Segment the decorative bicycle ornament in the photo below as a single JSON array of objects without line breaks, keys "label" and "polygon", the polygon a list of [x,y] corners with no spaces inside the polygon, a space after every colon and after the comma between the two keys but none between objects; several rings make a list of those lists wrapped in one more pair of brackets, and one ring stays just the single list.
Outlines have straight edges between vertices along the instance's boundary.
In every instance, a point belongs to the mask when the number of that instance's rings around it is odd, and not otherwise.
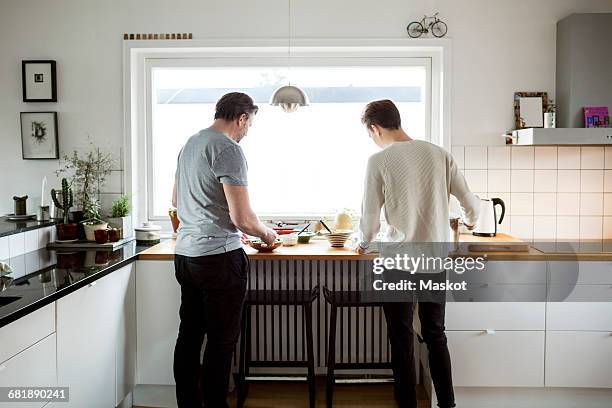
[{"label": "decorative bicycle ornament", "polygon": [[447,34],[447,25],[442,21],[438,18],[439,13],[435,13],[434,16],[429,17],[425,15],[420,22],[416,21],[412,22],[407,26],[407,30],[408,34],[411,38],[418,38],[422,35],[431,32],[434,37],[441,38]]}]

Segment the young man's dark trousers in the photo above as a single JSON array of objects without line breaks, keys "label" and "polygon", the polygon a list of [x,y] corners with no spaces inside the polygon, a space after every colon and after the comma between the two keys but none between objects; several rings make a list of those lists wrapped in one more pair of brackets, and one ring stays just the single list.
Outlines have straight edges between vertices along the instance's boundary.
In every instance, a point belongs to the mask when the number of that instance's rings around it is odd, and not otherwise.
[{"label": "young man's dark trousers", "polygon": [[[227,408],[227,393],[233,352],[240,333],[241,314],[246,291],[249,262],[243,248],[225,253],[198,257],[175,256],[176,277],[181,287],[180,326],[174,354],[174,375],[176,383],[176,395],[179,408]],[[205,334],[207,339],[203,362],[201,358],[201,350]]]},{"label": "young man's dark trousers", "polygon": [[[418,300],[418,311],[421,324],[421,335],[428,348],[429,354],[429,367],[438,402],[438,407],[447,408],[455,406],[451,369],[451,363],[444,326],[445,312],[445,292],[437,293],[414,293],[414,300]],[[413,313],[415,302],[392,301],[384,303],[383,307],[388,327],[388,334],[390,339],[395,396],[400,408],[417,408],[415,359],[414,354]],[[436,281],[445,279],[446,273],[439,274],[417,274],[408,279],[418,282],[419,279],[432,279]],[[397,276],[401,279],[406,278],[406,272],[399,272]],[[396,280],[392,277],[389,281]]]}]

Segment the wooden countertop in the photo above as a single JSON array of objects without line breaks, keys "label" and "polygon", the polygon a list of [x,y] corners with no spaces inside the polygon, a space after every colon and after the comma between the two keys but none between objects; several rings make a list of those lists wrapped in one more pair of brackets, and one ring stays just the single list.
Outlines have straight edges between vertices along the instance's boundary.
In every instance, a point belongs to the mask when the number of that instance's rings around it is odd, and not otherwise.
[{"label": "wooden countertop", "polygon": [[[341,248],[331,248],[326,240],[311,240],[310,244],[300,244],[289,247],[281,247],[270,253],[260,253],[249,247],[245,247],[245,250],[251,260],[373,260],[378,254],[372,253],[360,255],[356,253],[349,247]],[[591,261],[607,261],[612,260],[612,252],[589,252],[567,253],[541,251],[531,246],[525,246],[526,251],[511,252],[499,251],[473,252],[464,253],[468,256],[481,256],[486,254],[487,260],[538,261],[563,260],[574,261],[578,260]],[[142,252],[139,256],[139,260],[174,260],[175,239],[163,242]],[[508,235],[500,234],[494,238],[481,238],[468,234],[461,234],[460,242],[495,244],[525,244],[521,241]]]}]

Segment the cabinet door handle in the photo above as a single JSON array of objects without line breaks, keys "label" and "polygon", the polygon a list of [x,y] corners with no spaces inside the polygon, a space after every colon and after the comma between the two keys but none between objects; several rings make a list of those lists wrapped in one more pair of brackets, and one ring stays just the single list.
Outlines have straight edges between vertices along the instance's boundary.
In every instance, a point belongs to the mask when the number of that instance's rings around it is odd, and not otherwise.
[{"label": "cabinet door handle", "polygon": [[484,330],[483,334],[490,335],[495,335],[496,333],[496,331],[492,329],[488,329]]},{"label": "cabinet door handle", "polygon": [[97,283],[95,280],[93,283],[92,281],[89,285],[88,283],[88,287],[92,287],[96,285]]}]

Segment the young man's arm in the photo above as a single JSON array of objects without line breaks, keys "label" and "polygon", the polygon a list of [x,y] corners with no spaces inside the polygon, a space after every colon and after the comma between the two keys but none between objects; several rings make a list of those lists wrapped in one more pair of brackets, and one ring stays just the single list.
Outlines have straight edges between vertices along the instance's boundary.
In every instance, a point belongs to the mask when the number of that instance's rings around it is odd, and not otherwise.
[{"label": "young man's arm", "polygon": [[464,223],[468,229],[472,229],[475,225],[478,219],[480,211],[480,200],[475,194],[471,192],[463,174],[459,169],[456,163],[450,154],[449,155],[450,194],[451,194],[457,198],[465,215]]},{"label": "young man's arm", "polygon": [[235,226],[244,233],[261,238],[267,244],[272,244],[276,238],[276,233],[262,224],[254,212],[251,207],[247,186],[227,184],[223,184],[224,191],[229,208],[230,217]]},{"label": "young man's arm", "polygon": [[363,253],[367,249],[378,233],[380,229],[380,216],[382,207],[384,204],[384,185],[382,175],[382,169],[375,156],[370,158],[367,166],[364,187],[364,194],[362,202],[361,215],[359,227],[360,237],[360,241],[356,248],[357,253]]}]

